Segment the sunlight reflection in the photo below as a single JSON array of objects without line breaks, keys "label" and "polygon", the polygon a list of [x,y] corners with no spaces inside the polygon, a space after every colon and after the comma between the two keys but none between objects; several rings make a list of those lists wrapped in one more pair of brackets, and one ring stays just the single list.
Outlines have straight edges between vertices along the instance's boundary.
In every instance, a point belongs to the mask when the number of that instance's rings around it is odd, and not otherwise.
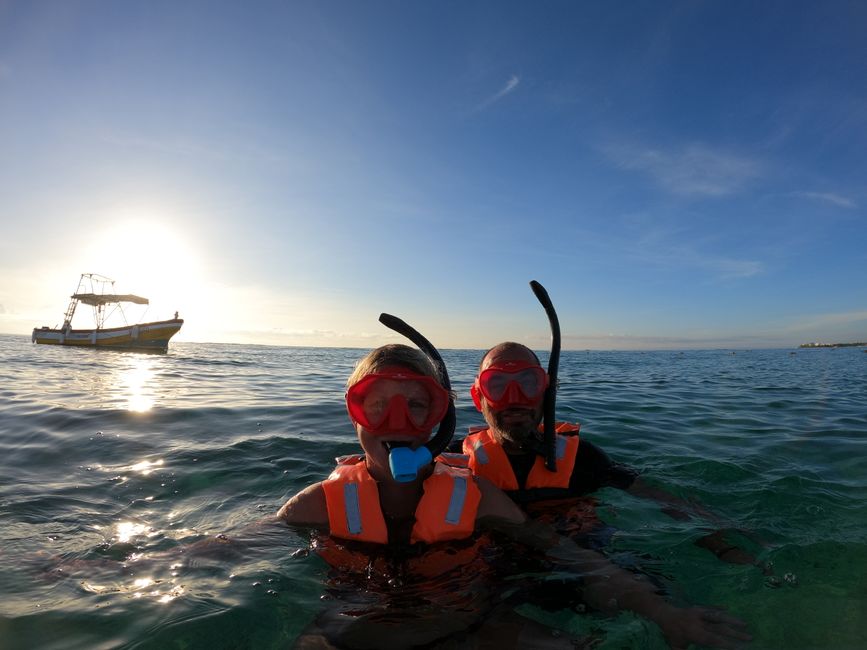
[{"label": "sunlight reflection", "polygon": [[148,411],[154,406],[154,395],[153,384],[155,359],[148,357],[139,356],[131,359],[131,366],[120,373],[120,382],[126,398],[128,410],[141,413]]},{"label": "sunlight reflection", "polygon": [[83,589],[88,592],[98,594],[103,593],[112,589],[111,587],[90,582],[84,579],[80,584]]},{"label": "sunlight reflection", "polygon": [[181,540],[188,537],[198,534],[199,531],[189,528],[178,528],[174,529],[170,529],[165,531],[166,537],[173,539]]},{"label": "sunlight reflection", "polygon": [[130,542],[134,537],[142,535],[152,536],[155,534],[149,526],[142,524],[127,521],[125,522],[118,523],[116,527],[116,534],[118,542]]},{"label": "sunlight reflection", "polygon": [[173,583],[166,585],[164,590],[159,588],[163,581],[148,577],[135,579],[130,584],[110,585],[98,584],[85,579],[79,584],[85,591],[96,594],[114,593],[129,594],[133,598],[154,598],[158,603],[165,604],[181,596],[185,591],[184,587]]},{"label": "sunlight reflection", "polygon": [[161,459],[154,461],[149,461],[145,460],[130,466],[128,469],[134,472],[139,472],[143,475],[149,475],[153,471],[163,465],[163,460]]},{"label": "sunlight reflection", "polygon": [[158,598],[158,602],[163,603],[167,603],[182,595],[184,593],[184,589],[182,585],[176,585],[170,590],[164,593]]}]

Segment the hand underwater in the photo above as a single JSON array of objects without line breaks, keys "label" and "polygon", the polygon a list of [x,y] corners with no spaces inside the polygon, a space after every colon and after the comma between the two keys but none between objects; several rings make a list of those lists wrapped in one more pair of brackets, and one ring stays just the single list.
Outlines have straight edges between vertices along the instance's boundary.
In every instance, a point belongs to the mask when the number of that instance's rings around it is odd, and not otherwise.
[{"label": "hand underwater", "polygon": [[707,607],[699,607],[681,608],[668,605],[652,617],[660,627],[664,635],[674,649],[686,648],[692,643],[710,647],[727,649],[738,648],[752,640],[752,636],[748,633],[746,624],[741,620],[726,613],[719,609]]},{"label": "hand underwater", "polygon": [[573,541],[560,537],[545,524],[529,520],[520,525],[498,526],[498,530],[511,534],[516,540],[546,552],[549,558],[581,574],[584,582],[584,595],[590,605],[604,612],[612,613],[625,609],[635,612],[657,623],[673,648],[685,648],[692,643],[719,648],[735,648],[752,639],[744,622],[718,609],[706,607],[678,607],[669,603],[657,592],[653,584],[640,574],[636,575],[619,567],[597,552],[576,546]]}]

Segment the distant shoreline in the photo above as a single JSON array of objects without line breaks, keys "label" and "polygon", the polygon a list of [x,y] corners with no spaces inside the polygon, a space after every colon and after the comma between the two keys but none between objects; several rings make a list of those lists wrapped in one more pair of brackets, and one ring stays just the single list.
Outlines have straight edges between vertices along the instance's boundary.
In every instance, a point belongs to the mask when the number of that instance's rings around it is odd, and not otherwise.
[{"label": "distant shoreline", "polygon": [[839,343],[806,343],[799,346],[801,348],[829,348],[852,347],[867,347],[867,342]]}]

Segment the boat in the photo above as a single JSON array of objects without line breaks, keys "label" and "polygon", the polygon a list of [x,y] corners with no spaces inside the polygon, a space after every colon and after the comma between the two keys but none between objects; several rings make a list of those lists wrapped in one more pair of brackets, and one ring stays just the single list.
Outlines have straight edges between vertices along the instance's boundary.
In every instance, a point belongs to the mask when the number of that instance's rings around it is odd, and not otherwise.
[{"label": "boat", "polygon": [[[123,304],[149,305],[149,299],[137,295],[129,294],[118,294],[114,292],[114,280],[95,273],[83,273],[65,313],[62,328],[41,327],[33,329],[32,343],[128,350],[138,350],[166,352],[170,338],[180,330],[184,322],[175,311],[173,319],[112,327],[105,327],[106,320],[117,313],[127,323],[123,308]],[[79,303],[93,307],[95,329],[72,329],[72,319]]]}]

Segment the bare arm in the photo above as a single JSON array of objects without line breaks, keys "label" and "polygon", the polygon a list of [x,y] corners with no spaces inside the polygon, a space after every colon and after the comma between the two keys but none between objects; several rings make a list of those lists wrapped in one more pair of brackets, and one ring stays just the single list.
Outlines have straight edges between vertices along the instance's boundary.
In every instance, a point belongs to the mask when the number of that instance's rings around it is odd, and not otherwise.
[{"label": "bare arm", "polygon": [[[697,503],[680,498],[663,489],[654,486],[637,477],[626,491],[637,497],[652,500],[662,505],[662,511],[675,520],[683,521],[698,517],[714,525],[718,528],[695,541],[696,545],[708,550],[724,562],[732,564],[754,565],[760,568],[767,574],[772,573],[769,568],[762,566],[755,556],[726,537],[727,529],[730,533],[732,528],[727,526],[720,518]],[[738,531],[745,536],[754,540],[753,536],[744,531]]]},{"label": "bare arm", "polygon": [[324,490],[320,482],[309,486],[288,500],[280,509],[277,514],[277,518],[290,525],[297,525],[328,529],[329,520]]},{"label": "bare arm", "polygon": [[[527,521],[527,517],[523,510],[518,506],[501,490],[486,479],[480,476],[475,476],[474,479],[482,495],[476,517],[477,523],[485,527],[495,527],[502,523],[519,525]],[[494,526],[486,525],[490,521]]]},{"label": "bare arm", "polygon": [[646,482],[639,475],[626,490],[634,496],[655,501],[663,506],[662,511],[672,518],[680,521],[689,520],[696,516],[700,517],[721,527],[722,523],[718,517],[698,504],[678,497],[663,489],[654,486]]}]

